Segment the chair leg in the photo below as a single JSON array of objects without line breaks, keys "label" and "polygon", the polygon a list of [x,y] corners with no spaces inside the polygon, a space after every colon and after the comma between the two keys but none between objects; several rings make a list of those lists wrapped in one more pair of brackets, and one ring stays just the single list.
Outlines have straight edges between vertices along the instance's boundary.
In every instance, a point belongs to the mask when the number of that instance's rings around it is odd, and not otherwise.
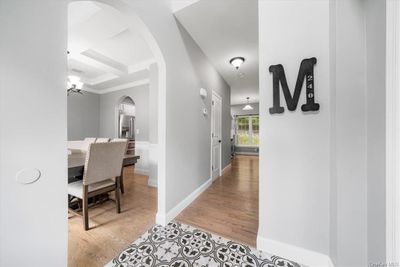
[{"label": "chair leg", "polygon": [[88,186],[86,185],[84,185],[83,194],[83,200],[82,198],[83,205],[83,221],[84,229],[85,231],[89,230],[89,223],[88,206]]},{"label": "chair leg", "polygon": [[120,193],[121,195],[120,188],[121,190],[120,185],[121,177],[117,177],[116,180],[116,188],[115,192],[116,204],[116,209],[117,213],[121,213],[120,200]]},{"label": "chair leg", "polygon": [[122,194],[124,194],[124,188],[123,177],[123,173],[124,167],[122,167],[121,171],[120,180],[119,178],[120,182],[120,189]]}]

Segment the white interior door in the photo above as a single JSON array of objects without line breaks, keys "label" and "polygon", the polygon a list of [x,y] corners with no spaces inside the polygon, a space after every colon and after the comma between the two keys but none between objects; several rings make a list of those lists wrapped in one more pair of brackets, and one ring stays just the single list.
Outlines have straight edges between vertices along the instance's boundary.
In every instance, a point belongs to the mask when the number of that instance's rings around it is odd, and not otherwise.
[{"label": "white interior door", "polygon": [[222,101],[220,96],[213,91],[212,99],[211,122],[211,132],[212,154],[211,166],[212,170],[212,179],[214,180],[221,175],[221,147],[222,143],[221,130],[221,117]]}]

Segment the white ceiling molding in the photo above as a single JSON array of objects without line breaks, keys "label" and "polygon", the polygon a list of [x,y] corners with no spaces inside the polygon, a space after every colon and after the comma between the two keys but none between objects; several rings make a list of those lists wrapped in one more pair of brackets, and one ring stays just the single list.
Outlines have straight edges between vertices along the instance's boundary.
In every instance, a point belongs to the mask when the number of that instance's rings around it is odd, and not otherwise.
[{"label": "white ceiling molding", "polygon": [[82,81],[86,84],[90,85],[91,86],[95,86],[95,85],[103,83],[111,80],[114,79],[118,78],[119,76],[116,75],[111,73],[107,73],[105,74],[92,79],[82,79]]},{"label": "white ceiling molding", "polygon": [[79,76],[85,85],[83,90],[100,94],[125,89],[131,87],[148,83],[148,81],[142,81],[149,78],[147,74],[150,65],[156,63],[154,56],[147,44],[140,34],[131,30],[121,17],[119,13],[107,6],[99,3],[91,4],[79,1],[70,4],[69,14],[68,35],[68,54],[69,74]]},{"label": "white ceiling molding", "polygon": [[95,91],[99,94],[104,94],[116,91],[127,89],[139,86],[146,85],[150,83],[150,80],[148,79],[142,79],[144,80],[140,80],[128,83],[123,84],[105,89],[101,90],[97,90]]},{"label": "white ceiling molding", "polygon": [[128,73],[126,69],[126,73],[122,70],[106,64],[97,60],[82,54],[78,54],[70,53],[69,58],[70,58],[83,63],[94,68],[102,70],[105,72],[115,74],[113,75],[122,76]]},{"label": "white ceiling molding", "polygon": [[92,49],[89,49],[81,53],[83,55],[103,64],[104,65],[112,69],[112,70],[116,70],[117,73],[113,73],[115,74],[120,73],[121,76],[127,74],[128,74],[128,67],[121,63],[102,54]]},{"label": "white ceiling molding", "polygon": [[155,59],[150,59],[136,64],[130,65],[128,68],[128,72],[129,74],[140,71],[144,70],[149,69],[150,65],[157,63]]}]

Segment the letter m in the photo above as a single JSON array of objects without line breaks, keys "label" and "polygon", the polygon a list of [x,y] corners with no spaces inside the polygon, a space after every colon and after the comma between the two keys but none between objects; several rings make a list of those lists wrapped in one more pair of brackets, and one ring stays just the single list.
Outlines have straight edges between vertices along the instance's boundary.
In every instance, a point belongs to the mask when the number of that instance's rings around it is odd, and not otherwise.
[{"label": "letter m", "polygon": [[281,64],[277,65],[272,65],[269,67],[269,71],[273,76],[273,106],[269,110],[270,114],[280,113],[284,113],[284,108],[280,104],[280,88],[279,84],[281,84],[282,89],[286,102],[287,108],[291,111],[296,110],[304,81],[306,78],[306,104],[302,105],[301,109],[305,112],[308,111],[314,111],[319,110],[319,104],[314,102],[314,66],[317,62],[317,58],[310,58],[308,59],[304,59],[301,63],[296,83],[294,92],[292,96],[288,86],[283,66]]}]

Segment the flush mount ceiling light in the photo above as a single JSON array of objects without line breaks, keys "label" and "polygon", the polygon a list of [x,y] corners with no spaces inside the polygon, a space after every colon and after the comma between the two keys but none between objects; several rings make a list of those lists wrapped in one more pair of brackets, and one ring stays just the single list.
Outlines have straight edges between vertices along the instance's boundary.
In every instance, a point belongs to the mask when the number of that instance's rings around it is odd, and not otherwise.
[{"label": "flush mount ceiling light", "polygon": [[245,98],[247,99],[247,103],[243,108],[242,110],[247,110],[245,111],[249,110],[253,110],[253,108],[249,103],[249,97]]},{"label": "flush mount ceiling light", "polygon": [[245,62],[245,58],[243,57],[235,57],[233,58],[228,62],[232,65],[238,70],[243,63]]},{"label": "flush mount ceiling light", "polygon": [[68,76],[67,87],[67,95],[71,94],[69,93],[74,93],[83,94],[81,91],[83,84],[84,83],[80,82],[80,77],[76,76]]}]

